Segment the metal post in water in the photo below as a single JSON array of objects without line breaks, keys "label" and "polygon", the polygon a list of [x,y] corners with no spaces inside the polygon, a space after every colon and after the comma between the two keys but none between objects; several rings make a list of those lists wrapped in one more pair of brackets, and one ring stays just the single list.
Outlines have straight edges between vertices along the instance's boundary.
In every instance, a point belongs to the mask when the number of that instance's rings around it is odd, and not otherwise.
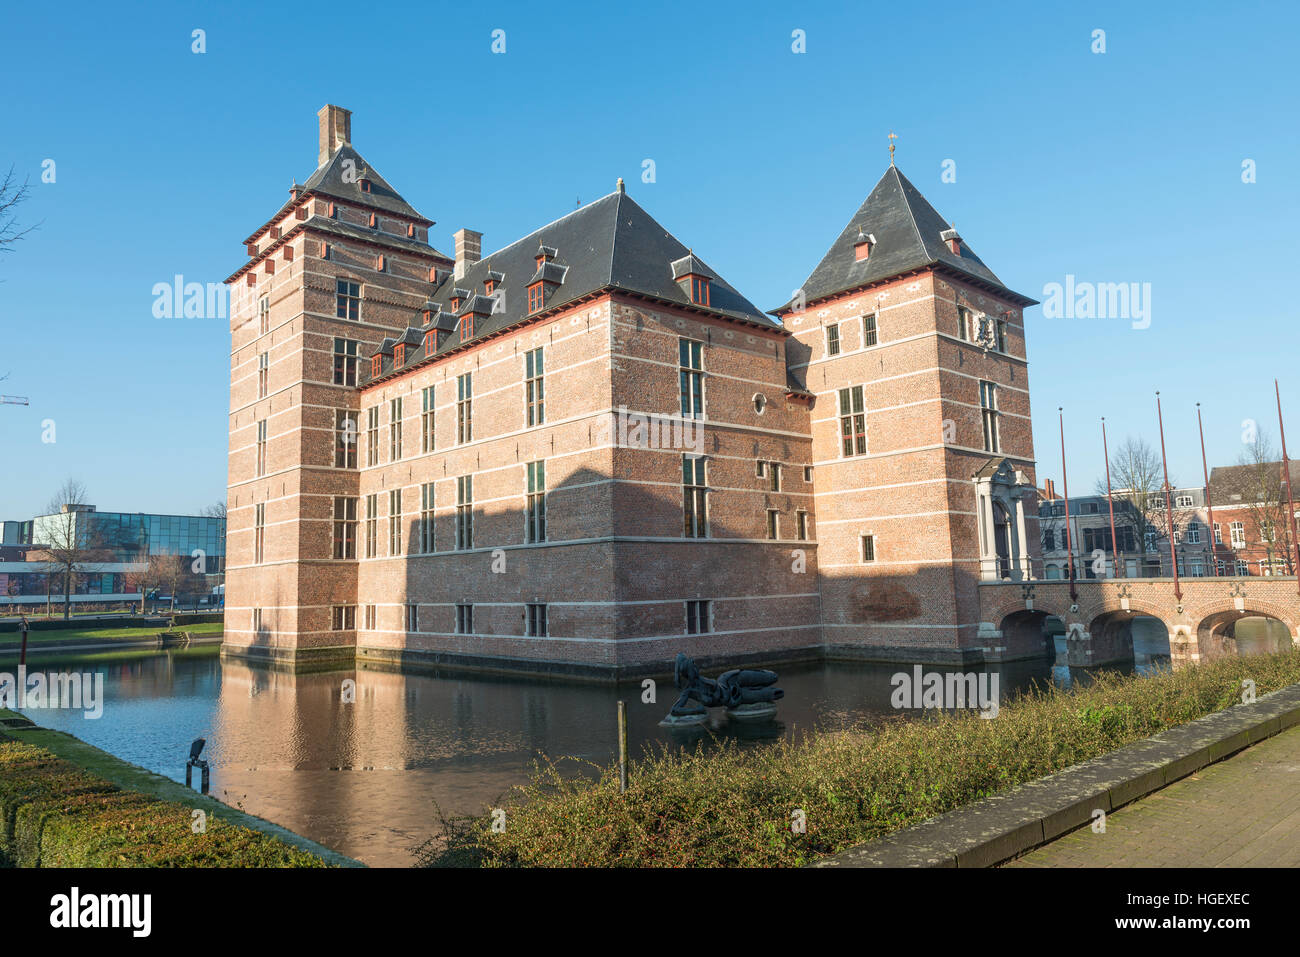
[{"label": "metal post in water", "polygon": [[628,740],[626,709],[625,701],[619,700],[617,704],[619,751],[620,793],[625,793],[627,789],[628,777],[628,767],[627,762]]}]

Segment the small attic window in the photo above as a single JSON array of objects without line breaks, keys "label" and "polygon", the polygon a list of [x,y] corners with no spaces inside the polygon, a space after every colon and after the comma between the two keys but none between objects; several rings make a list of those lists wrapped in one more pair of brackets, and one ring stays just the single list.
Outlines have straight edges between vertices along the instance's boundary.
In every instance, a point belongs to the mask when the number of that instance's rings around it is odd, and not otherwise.
[{"label": "small attic window", "polygon": [[474,335],[473,326],[474,315],[472,313],[461,318],[459,322],[459,338],[461,342],[465,342]]},{"label": "small attic window", "polygon": [[405,363],[405,351],[406,347],[405,343],[399,343],[395,346],[394,359],[394,366],[396,367]]},{"label": "small attic window", "polygon": [[360,188],[363,193],[371,193],[371,181],[365,177],[360,180]]},{"label": "small attic window", "polygon": [[382,368],[382,357],[378,355],[371,358],[371,377],[376,378],[380,376]]},{"label": "small attic window", "polygon": [[338,219],[339,215],[339,209],[335,202],[330,202],[328,205],[327,214],[330,219]]},{"label": "small attic window", "polygon": [[488,279],[484,281],[484,289],[485,295],[491,296],[495,285],[493,279]]},{"label": "small attic window", "polygon": [[691,299],[693,303],[706,306],[710,305],[710,281],[706,278],[695,276],[690,276]]},{"label": "small attic window", "polygon": [[424,334],[424,352],[426,356],[432,355],[436,348],[436,330],[431,329]]},{"label": "small attic window", "polygon": [[407,229],[407,234],[408,238],[414,238],[416,234],[416,229],[414,224],[408,224]]},{"label": "small attic window", "polygon": [[872,248],[876,242],[874,234],[868,234],[860,229],[856,240],[854,244],[855,257],[855,261],[862,261],[868,259]]},{"label": "small attic window", "polygon": [[456,296],[453,296],[450,301],[451,309],[454,312],[459,310],[462,301],[460,297]]},{"label": "small attic window", "polygon": [[529,304],[528,309],[530,314],[542,309],[544,301],[543,287],[543,283],[539,281],[533,284],[528,287]]}]

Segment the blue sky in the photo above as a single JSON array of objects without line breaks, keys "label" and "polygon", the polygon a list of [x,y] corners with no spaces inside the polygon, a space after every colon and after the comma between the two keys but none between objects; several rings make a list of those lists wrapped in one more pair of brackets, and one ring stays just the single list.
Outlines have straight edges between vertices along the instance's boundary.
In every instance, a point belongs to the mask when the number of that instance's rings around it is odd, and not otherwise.
[{"label": "blue sky", "polygon": [[[244,261],[242,243],[315,168],[317,110],[328,101],[353,110],[353,141],[362,155],[420,211],[435,221],[433,244],[450,253],[452,232],[463,226],[483,231],[486,252],[610,191],[621,175],[634,199],[763,309],[781,304],[804,279],[888,165],[886,134],[898,133],[897,164],[1006,284],[1035,298],[1071,273],[1081,281],[1151,283],[1151,326],[1137,330],[1125,319],[1044,319],[1041,306],[1028,311],[1030,382],[1040,479],[1060,475],[1056,407],[1066,406],[1071,489],[1088,492],[1102,468],[1099,417],[1106,416],[1113,445],[1129,433],[1156,440],[1154,390],[1162,390],[1173,478],[1185,485],[1201,482],[1194,402],[1203,402],[1211,463],[1231,464],[1241,452],[1242,420],[1255,419],[1277,440],[1273,377],[1281,378],[1294,455],[1300,455],[1293,247],[1299,211],[1295,4],[934,4],[923,9],[905,4],[369,4],[317,2],[310,5],[139,3],[127,15],[97,4],[13,5],[7,10],[0,161],[34,183],[21,217],[41,226],[0,262],[0,394],[29,395],[31,406],[0,405],[0,518],[29,518],[67,476],[80,477],[101,509],[184,512],[224,498],[230,333],[223,319],[155,319],[151,287],[182,273],[187,281],[220,282]],[[206,31],[206,53],[192,53],[192,30]],[[793,30],[806,31],[806,53],[792,53]],[[1243,160],[1255,160],[1257,182],[1242,183]],[[506,53],[491,52],[494,29],[505,30]],[[44,160],[55,160],[55,183],[40,182]],[[641,182],[645,158],[655,160],[656,182]],[[1091,52],[1095,29],[1105,30],[1106,52]],[[956,183],[941,182],[944,160],[955,162]],[[55,421],[55,442],[41,442],[44,420]]]}]

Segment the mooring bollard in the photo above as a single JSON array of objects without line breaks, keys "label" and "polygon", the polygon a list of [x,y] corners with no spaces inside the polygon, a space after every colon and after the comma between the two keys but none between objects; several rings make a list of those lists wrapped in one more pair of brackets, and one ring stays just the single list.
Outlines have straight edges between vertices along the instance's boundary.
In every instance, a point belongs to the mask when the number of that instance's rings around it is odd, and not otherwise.
[{"label": "mooring bollard", "polygon": [[625,701],[619,700],[617,705],[619,747],[620,793],[625,793],[627,789],[628,779],[627,752],[628,748],[626,709]]}]

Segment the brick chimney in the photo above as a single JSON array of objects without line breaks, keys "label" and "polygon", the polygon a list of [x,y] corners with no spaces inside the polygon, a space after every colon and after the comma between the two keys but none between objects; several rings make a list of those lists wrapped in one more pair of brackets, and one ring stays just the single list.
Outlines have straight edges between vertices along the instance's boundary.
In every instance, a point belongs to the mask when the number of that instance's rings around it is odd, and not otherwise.
[{"label": "brick chimney", "polygon": [[327,103],[318,113],[319,134],[318,168],[323,166],[341,144],[350,143],[350,125],[351,111]]},{"label": "brick chimney", "polygon": [[464,277],[468,266],[480,260],[482,233],[462,228],[454,234],[455,252],[454,278],[458,280]]}]

